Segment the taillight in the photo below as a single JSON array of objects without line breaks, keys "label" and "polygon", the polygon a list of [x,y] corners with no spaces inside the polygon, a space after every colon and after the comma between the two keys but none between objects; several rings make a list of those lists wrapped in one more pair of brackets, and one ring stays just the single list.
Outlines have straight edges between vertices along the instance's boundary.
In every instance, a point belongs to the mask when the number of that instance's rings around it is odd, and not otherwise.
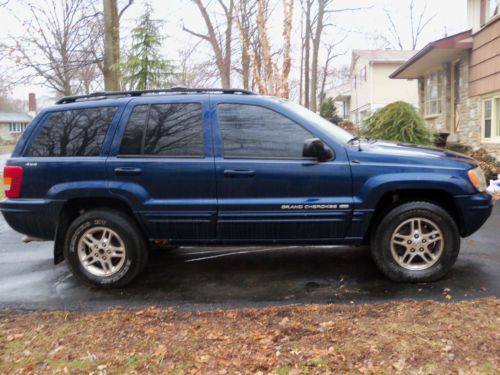
[{"label": "taillight", "polygon": [[8,198],[17,198],[20,196],[21,184],[22,184],[23,168],[20,166],[10,166],[8,165],[4,167],[3,176],[5,196]]}]

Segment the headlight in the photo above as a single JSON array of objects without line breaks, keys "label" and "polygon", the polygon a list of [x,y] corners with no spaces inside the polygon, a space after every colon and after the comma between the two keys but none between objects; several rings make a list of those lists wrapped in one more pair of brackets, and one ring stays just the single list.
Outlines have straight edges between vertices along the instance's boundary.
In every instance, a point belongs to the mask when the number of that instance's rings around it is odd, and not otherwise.
[{"label": "headlight", "polygon": [[487,184],[486,179],[484,173],[480,167],[476,167],[478,168],[470,169],[467,173],[470,181],[475,188],[480,192],[484,192],[487,188]]}]

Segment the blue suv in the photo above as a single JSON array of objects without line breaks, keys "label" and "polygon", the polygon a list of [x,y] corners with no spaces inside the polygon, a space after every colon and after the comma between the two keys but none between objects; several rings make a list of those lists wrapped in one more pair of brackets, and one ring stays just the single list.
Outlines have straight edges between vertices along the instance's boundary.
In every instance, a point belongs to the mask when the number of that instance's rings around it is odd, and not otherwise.
[{"label": "blue suv", "polygon": [[56,264],[66,259],[74,275],[83,282],[97,287],[121,287],[132,281],[144,268],[151,245],[316,244],[370,245],[373,259],[382,272],[394,281],[417,282],[437,280],[450,270],[459,253],[460,239],[474,233],[489,217],[492,207],[491,197],[487,193],[484,175],[473,159],[446,150],[358,139],[299,105],[277,98],[260,96],[242,89],[174,89],[103,93],[64,98],[40,112],[24,132],[4,170],[5,199],[0,204],[0,209],[9,225],[30,238],[54,240],[54,258]]}]

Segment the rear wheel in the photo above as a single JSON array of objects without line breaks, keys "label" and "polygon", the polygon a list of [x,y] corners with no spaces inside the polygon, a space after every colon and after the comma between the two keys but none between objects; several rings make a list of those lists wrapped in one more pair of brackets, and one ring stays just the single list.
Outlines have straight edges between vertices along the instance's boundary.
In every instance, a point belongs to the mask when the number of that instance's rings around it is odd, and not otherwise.
[{"label": "rear wheel", "polygon": [[65,257],[68,261],[69,266],[75,276],[86,284],[96,287],[123,287],[132,281],[143,269],[147,261],[147,247],[142,235],[137,226],[126,214],[116,210],[99,209],[89,211],[75,219],[68,229],[65,244]]},{"label": "rear wheel", "polygon": [[396,207],[383,218],[372,237],[371,250],[373,259],[381,271],[392,280],[402,282],[420,282],[433,281],[442,277],[451,269],[457,258],[460,246],[460,239],[457,226],[446,210],[436,205],[428,202],[409,202]]}]

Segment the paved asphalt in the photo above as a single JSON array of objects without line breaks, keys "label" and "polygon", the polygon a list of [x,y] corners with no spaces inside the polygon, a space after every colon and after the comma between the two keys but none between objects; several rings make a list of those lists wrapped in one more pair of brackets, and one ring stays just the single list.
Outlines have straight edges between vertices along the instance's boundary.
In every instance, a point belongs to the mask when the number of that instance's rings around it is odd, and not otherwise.
[{"label": "paved asphalt", "polygon": [[65,263],[54,266],[52,260],[52,243],[46,242],[24,244],[20,242],[21,235],[11,230],[2,218],[0,222],[0,308],[35,309],[51,309],[55,308],[97,310],[113,306],[135,307],[151,305],[177,306],[183,309],[197,309],[308,303],[362,303],[381,302],[405,299],[429,299],[446,301],[446,293],[454,300],[493,296],[500,297],[500,204],[496,204],[493,215],[481,230],[463,241],[460,256],[451,273],[442,280],[427,284],[394,284],[377,271],[366,248],[328,247],[264,247],[200,248],[186,247],[175,250],[154,252],[145,273],[133,285],[121,290],[102,291],[90,289],[78,283],[70,273]]}]

